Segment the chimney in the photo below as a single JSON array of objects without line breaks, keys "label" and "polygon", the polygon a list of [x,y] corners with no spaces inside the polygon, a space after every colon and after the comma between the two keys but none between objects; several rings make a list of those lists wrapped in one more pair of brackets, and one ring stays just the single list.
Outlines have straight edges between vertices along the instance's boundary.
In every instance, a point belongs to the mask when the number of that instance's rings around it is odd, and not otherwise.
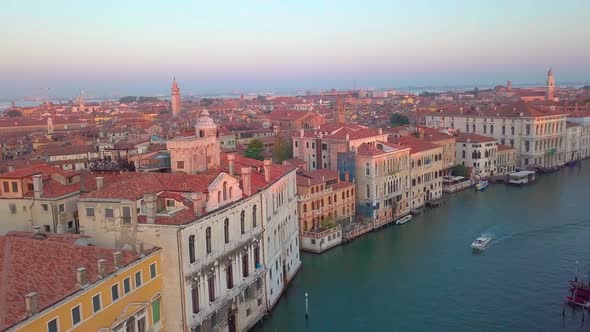
[{"label": "chimney", "polygon": [[38,294],[35,292],[31,292],[25,295],[26,310],[27,316],[31,316],[36,314],[37,312],[38,314]]},{"label": "chimney", "polygon": [[81,267],[76,270],[76,275],[77,281],[80,287],[85,287],[83,286],[87,285],[87,273],[86,268],[82,267]]},{"label": "chimney", "polygon": [[270,170],[272,162],[272,160],[267,158],[263,161],[264,174],[265,180],[266,183],[270,183],[271,180],[270,175]]},{"label": "chimney", "polygon": [[104,183],[104,177],[96,177],[96,189],[99,190],[103,187]]},{"label": "chimney", "polygon": [[140,255],[143,255],[144,251],[144,245],[142,241],[137,241],[135,245],[136,253]]},{"label": "chimney", "polygon": [[191,198],[193,205],[193,210],[196,216],[200,217],[202,214],[201,197],[199,193],[194,192],[192,193],[191,194]]},{"label": "chimney", "polygon": [[113,253],[113,264],[115,268],[119,268],[122,264],[122,255],[120,251],[117,251]]},{"label": "chimney", "polygon": [[234,163],[235,159],[235,155],[234,153],[230,153],[226,155],[228,156],[227,157],[229,165],[229,171],[230,175],[234,176],[235,174],[235,165]]},{"label": "chimney", "polygon": [[8,172],[12,172],[15,171],[15,166],[14,164],[10,164],[6,167],[8,167]]},{"label": "chimney", "polygon": [[104,259],[99,259],[97,262],[97,272],[99,277],[102,278],[106,276],[106,260]]},{"label": "chimney", "polygon": [[37,174],[33,176],[33,180],[34,196],[37,199],[41,198],[41,197],[43,194],[43,181],[42,176],[41,174]]},{"label": "chimney", "polygon": [[146,223],[149,224],[154,224],[155,222],[156,215],[157,211],[157,197],[155,193],[145,193],[144,196],[146,219]]},{"label": "chimney", "polygon": [[383,132],[382,128],[379,128],[378,130],[378,134],[381,135],[383,134]]},{"label": "chimney", "polygon": [[349,141],[350,137],[351,136],[347,133],[345,137],[345,140],[348,141]]},{"label": "chimney", "polygon": [[245,195],[249,196],[252,194],[251,189],[251,169],[248,167],[243,167],[241,168],[242,180],[242,190]]}]

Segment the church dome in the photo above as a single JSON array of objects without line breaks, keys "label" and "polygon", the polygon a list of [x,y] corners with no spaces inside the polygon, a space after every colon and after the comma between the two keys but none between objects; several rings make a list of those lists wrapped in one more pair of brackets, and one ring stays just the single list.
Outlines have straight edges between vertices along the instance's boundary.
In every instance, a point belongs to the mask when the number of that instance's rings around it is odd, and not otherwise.
[{"label": "church dome", "polygon": [[213,128],[217,128],[217,126],[214,121],[209,115],[208,111],[207,110],[203,110],[200,117],[199,118],[195,127],[198,129]]}]

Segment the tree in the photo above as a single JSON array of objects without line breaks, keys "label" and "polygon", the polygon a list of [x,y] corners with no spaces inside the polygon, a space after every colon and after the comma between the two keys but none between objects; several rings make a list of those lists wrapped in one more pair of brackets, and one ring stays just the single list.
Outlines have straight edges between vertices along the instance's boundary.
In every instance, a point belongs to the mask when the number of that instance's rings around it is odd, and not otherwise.
[{"label": "tree", "polygon": [[458,164],[460,165],[455,165],[452,170],[452,174],[455,176],[460,176],[468,178],[470,176],[469,172],[470,174],[469,168],[464,165]]},{"label": "tree", "polygon": [[292,145],[290,139],[286,139],[279,135],[277,135],[274,142],[272,153],[272,157],[275,163],[281,164],[284,160],[292,158],[293,154],[292,153]]},{"label": "tree", "polygon": [[408,118],[408,117],[405,116],[397,113],[395,113],[391,115],[390,119],[390,123],[392,127],[395,127],[409,124],[410,122]]},{"label": "tree", "polygon": [[6,117],[22,117],[22,113],[18,110],[12,109],[5,112]]},{"label": "tree", "polygon": [[253,139],[248,145],[246,150],[244,154],[245,157],[259,160],[263,160],[264,158],[263,151],[264,153],[264,145],[262,141],[258,139]]},{"label": "tree", "polygon": [[126,104],[132,103],[137,101],[137,97],[135,96],[126,96],[119,99],[120,104],[121,103]]}]

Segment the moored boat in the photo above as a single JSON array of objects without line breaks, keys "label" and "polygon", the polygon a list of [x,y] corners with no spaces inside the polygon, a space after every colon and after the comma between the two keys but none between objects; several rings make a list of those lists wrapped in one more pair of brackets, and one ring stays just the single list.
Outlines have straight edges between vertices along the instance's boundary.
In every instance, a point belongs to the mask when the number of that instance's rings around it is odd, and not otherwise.
[{"label": "moored boat", "polygon": [[412,219],[412,215],[407,215],[402,218],[398,219],[396,222],[397,225],[401,225],[407,222]]},{"label": "moored boat", "polygon": [[488,181],[479,181],[475,186],[476,190],[481,191],[483,191],[488,187],[489,183]]}]

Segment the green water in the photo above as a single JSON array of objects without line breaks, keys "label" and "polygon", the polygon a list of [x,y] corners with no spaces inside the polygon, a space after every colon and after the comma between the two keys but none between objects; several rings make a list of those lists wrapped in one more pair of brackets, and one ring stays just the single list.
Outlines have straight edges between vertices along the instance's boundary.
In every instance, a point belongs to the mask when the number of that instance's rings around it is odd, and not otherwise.
[{"label": "green water", "polygon": [[[320,255],[302,254],[303,267],[271,315],[255,331],[475,331],[577,331],[590,329],[590,318],[586,317],[582,326],[582,311],[565,310],[566,318],[562,319],[563,297],[568,294],[567,281],[574,276],[578,260],[580,273],[586,277],[590,271],[590,160],[579,167],[567,168],[557,173],[539,176],[535,183],[520,188],[492,183],[485,192],[468,191],[447,195],[441,207],[429,210],[402,226],[391,226]],[[493,232],[495,240],[485,252],[476,255],[470,248],[470,243],[483,232]],[[309,292],[309,320],[305,320],[305,292]]]}]

